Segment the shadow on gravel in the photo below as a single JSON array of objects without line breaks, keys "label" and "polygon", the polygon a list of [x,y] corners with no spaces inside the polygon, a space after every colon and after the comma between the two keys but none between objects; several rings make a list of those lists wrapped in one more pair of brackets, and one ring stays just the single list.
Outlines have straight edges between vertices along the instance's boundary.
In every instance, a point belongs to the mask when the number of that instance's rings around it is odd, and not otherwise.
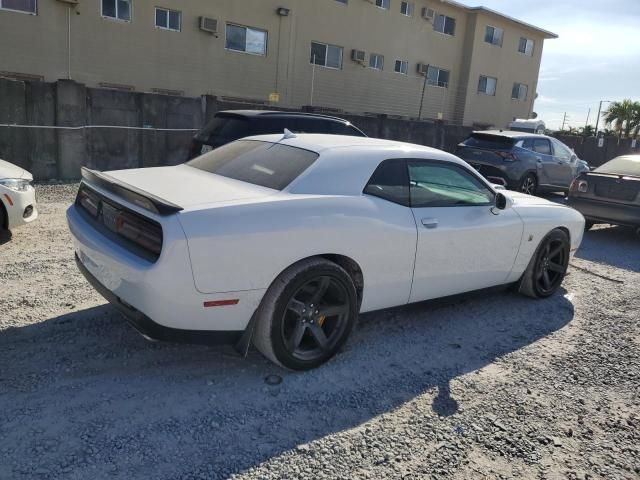
[{"label": "shadow on gravel", "polygon": [[582,244],[576,254],[578,258],[636,272],[640,272],[640,237],[636,235],[633,229],[625,227],[600,225],[589,231],[585,232]]},{"label": "shadow on gravel", "polygon": [[[252,351],[247,359],[238,357],[231,349],[150,343],[142,339],[109,305],[56,317],[31,326],[0,331],[0,474],[0,478],[32,478],[38,470],[48,472],[47,478],[83,479],[88,478],[226,478],[233,473],[245,471],[296,447],[305,455],[304,444],[354,427],[393,410],[422,395],[432,396],[432,411],[441,416],[455,415],[460,401],[451,390],[451,380],[481,368],[560,329],[573,319],[573,304],[563,294],[538,302],[511,293],[501,292],[445,302],[420,304],[362,315],[359,327],[343,352],[332,362],[312,372],[294,373],[280,370]],[[263,379],[272,373],[284,378],[278,386],[266,385]],[[473,377],[465,377],[465,386],[473,385]]]}]

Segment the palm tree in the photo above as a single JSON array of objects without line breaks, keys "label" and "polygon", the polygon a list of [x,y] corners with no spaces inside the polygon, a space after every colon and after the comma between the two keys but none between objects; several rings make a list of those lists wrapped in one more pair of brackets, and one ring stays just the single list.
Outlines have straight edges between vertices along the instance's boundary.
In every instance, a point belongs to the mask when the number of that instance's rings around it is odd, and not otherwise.
[{"label": "palm tree", "polygon": [[635,134],[637,134],[640,126],[640,102],[639,102],[626,99],[620,102],[615,102],[611,103],[608,110],[605,114],[604,120],[606,125],[613,125],[621,138],[623,131],[626,137],[628,137],[633,129]]}]

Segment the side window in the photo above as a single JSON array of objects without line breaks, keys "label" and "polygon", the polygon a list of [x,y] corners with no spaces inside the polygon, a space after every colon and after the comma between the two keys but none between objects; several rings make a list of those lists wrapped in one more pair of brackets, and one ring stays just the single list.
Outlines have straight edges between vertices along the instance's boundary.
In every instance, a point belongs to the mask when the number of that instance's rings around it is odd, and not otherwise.
[{"label": "side window", "polygon": [[538,153],[546,155],[552,155],[551,148],[549,141],[550,140],[544,139],[534,139],[533,144],[533,150]]},{"label": "side window", "polygon": [[522,148],[532,151],[534,150],[533,141],[533,139],[529,138],[524,140],[523,141]]},{"label": "side window", "polygon": [[407,170],[406,161],[401,159],[390,159],[382,162],[375,171],[364,189],[363,193],[381,198],[400,205],[409,206],[409,180]]},{"label": "side window", "polygon": [[570,162],[573,154],[569,148],[559,141],[555,139],[551,139],[554,147],[554,155],[561,160],[565,162]]},{"label": "side window", "polygon": [[444,162],[413,160],[408,160],[411,205],[413,208],[430,207],[470,206],[492,205],[494,201],[494,194],[487,186],[471,173],[462,167]]}]

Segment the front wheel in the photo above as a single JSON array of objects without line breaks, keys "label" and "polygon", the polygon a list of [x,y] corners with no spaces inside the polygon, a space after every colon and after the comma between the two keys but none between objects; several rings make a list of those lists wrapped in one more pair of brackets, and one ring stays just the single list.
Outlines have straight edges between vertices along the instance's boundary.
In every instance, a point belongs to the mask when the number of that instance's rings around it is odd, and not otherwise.
[{"label": "front wheel", "polygon": [[344,344],[353,328],[358,315],[358,305],[356,289],[353,280],[343,268],[332,262],[319,257],[304,260],[288,268],[275,280],[268,290],[258,310],[256,328],[253,342],[257,349],[268,359],[281,366],[294,370],[307,370],[317,367],[333,357]]},{"label": "front wheel", "polygon": [[546,298],[556,293],[565,277],[569,262],[570,242],[568,235],[563,230],[555,229],[548,234],[543,240],[533,256],[520,282],[520,286],[519,291],[525,295],[536,298]]}]

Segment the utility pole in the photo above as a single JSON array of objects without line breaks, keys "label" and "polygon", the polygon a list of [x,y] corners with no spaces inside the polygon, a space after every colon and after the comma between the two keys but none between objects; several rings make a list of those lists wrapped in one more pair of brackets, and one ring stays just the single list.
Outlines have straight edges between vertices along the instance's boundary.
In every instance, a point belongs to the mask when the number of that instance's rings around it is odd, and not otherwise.
[{"label": "utility pole", "polygon": [[567,119],[567,114],[565,111],[564,114],[561,130],[561,131],[565,131],[564,130],[565,123]]},{"label": "utility pole", "polygon": [[601,100],[599,104],[598,115],[596,121],[595,132],[596,138],[598,134],[598,131],[599,121],[601,113],[602,105],[604,102],[608,103],[612,103],[611,101],[605,100]]},{"label": "utility pole", "polygon": [[425,77],[422,90],[420,106],[418,120],[422,120],[422,115],[424,100],[427,85],[428,79],[428,70],[429,66],[427,64],[427,69],[424,75]]},{"label": "utility pole", "polygon": [[591,109],[589,108],[586,121],[585,125],[585,129],[586,129],[589,123],[590,113]]}]

